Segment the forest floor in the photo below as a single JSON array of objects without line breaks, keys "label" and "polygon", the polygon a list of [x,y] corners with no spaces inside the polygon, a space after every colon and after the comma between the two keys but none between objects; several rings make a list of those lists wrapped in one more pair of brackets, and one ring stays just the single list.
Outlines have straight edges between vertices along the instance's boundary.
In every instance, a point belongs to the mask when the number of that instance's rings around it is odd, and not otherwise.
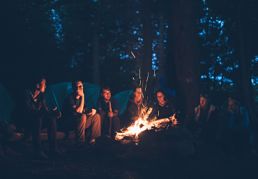
[{"label": "forest floor", "polygon": [[[99,139],[94,146],[87,145],[79,148],[75,147],[74,140],[58,140],[59,148],[63,153],[59,156],[46,160],[37,160],[33,158],[33,148],[31,142],[20,140],[8,143],[6,153],[4,157],[0,157],[0,179],[11,178],[76,178],[123,178],[127,179],[140,178],[172,178],[176,179],[207,178],[228,178],[258,178],[257,165],[258,167],[258,160],[257,156],[250,154],[235,156],[229,156],[222,152],[218,147],[201,145],[196,145],[187,131],[183,129],[174,129],[158,132],[150,131],[143,134],[140,142],[137,146],[133,143],[125,144],[107,139]],[[46,140],[43,147],[47,148]]]}]

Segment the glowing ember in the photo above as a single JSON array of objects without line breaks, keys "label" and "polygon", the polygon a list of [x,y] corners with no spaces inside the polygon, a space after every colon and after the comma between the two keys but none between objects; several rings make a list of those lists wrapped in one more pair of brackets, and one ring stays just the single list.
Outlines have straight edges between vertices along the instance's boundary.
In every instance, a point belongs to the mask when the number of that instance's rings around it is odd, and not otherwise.
[{"label": "glowing ember", "polygon": [[[143,111],[143,117],[139,117],[139,119],[135,121],[132,125],[127,128],[121,130],[123,131],[117,133],[115,137],[115,140],[119,141],[124,139],[126,137],[130,137],[136,139],[138,139],[139,134],[143,132],[144,131],[149,130],[155,128],[160,128],[164,126],[164,124],[172,123],[172,125],[176,125],[178,124],[176,119],[174,115],[169,118],[167,118],[156,120],[151,120],[149,121],[147,120],[149,116],[152,111],[152,108],[149,108],[145,115]],[[145,109],[144,111],[146,111]]]}]

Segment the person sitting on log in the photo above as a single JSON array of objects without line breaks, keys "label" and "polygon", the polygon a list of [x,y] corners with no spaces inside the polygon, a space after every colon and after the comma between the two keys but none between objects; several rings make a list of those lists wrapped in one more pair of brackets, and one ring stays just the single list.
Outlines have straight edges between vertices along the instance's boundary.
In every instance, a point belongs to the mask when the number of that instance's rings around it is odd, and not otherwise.
[{"label": "person sitting on log", "polygon": [[109,137],[114,137],[115,132],[119,130],[120,128],[120,120],[118,116],[119,114],[118,106],[117,105],[117,101],[114,99],[112,97],[111,91],[109,87],[103,87],[101,90],[101,95],[97,102],[97,110],[100,115],[101,115],[102,125],[102,134],[103,134]]},{"label": "person sitting on log", "polygon": [[56,156],[55,155],[57,154],[56,133],[57,126],[56,125],[56,119],[61,117],[61,113],[58,111],[56,107],[52,109],[49,109],[46,103],[45,95],[46,87],[46,79],[44,78],[39,78],[41,79],[37,80],[32,89],[30,89],[26,90],[25,106],[27,115],[27,130],[30,130],[32,134],[32,141],[34,145],[34,148],[36,156],[43,159],[47,159],[48,157],[43,151],[41,144],[41,130],[44,126],[48,129],[49,149],[50,155]]},{"label": "person sitting on log", "polygon": [[77,143],[79,146],[83,146],[85,142],[85,130],[91,127],[91,133],[90,144],[95,144],[97,138],[101,136],[101,119],[100,115],[96,112],[96,109],[87,109],[86,106],[85,96],[83,88],[83,82],[80,80],[73,82],[72,87],[73,87],[73,91],[65,100],[63,112],[64,113],[65,127],[66,135],[68,135],[69,129],[72,126],[73,129],[75,129]]}]

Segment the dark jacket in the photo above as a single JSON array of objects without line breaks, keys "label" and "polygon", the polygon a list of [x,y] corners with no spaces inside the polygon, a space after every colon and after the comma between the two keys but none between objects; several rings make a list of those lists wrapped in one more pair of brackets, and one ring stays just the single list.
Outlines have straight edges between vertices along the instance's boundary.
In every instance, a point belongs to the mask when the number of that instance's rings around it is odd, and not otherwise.
[{"label": "dark jacket", "polygon": [[155,118],[159,119],[168,118],[173,115],[176,111],[176,110],[173,104],[169,102],[168,102],[163,106],[161,106],[157,103],[156,102],[153,106],[153,111],[151,115],[151,118],[157,117]]},{"label": "dark jacket", "polygon": [[195,121],[200,124],[203,125],[205,123],[209,122],[215,118],[216,116],[216,107],[214,105],[210,105],[206,110],[202,110],[199,104],[194,110],[195,116]]},{"label": "dark jacket", "polygon": [[127,105],[126,112],[125,110],[125,115],[126,121],[130,123],[131,122],[136,120],[140,117],[141,113],[142,110],[144,105],[142,104],[138,104],[140,105],[135,104],[133,100],[129,100],[128,104]]},{"label": "dark jacket", "polygon": [[[62,112],[63,110],[63,115],[65,119],[73,117],[79,117],[83,114],[76,112],[75,108],[76,109],[80,104],[82,99],[81,98],[77,99],[76,98],[74,93],[73,93],[69,95],[68,95],[65,100],[64,103],[63,108]],[[86,114],[90,111],[89,110],[86,106],[86,101],[85,101],[83,113]]]},{"label": "dark jacket", "polygon": [[[102,116],[108,115],[107,114],[109,111],[109,103],[106,103],[103,98],[99,98],[97,102],[97,112]],[[118,108],[117,101],[115,99],[111,99],[111,108],[114,113],[116,110],[117,114],[119,110]]]},{"label": "dark jacket", "polygon": [[34,100],[33,97],[33,92],[30,90],[26,90],[25,97],[25,111],[29,114],[41,114],[49,111],[48,107],[47,107],[45,95],[44,93],[40,93]]}]

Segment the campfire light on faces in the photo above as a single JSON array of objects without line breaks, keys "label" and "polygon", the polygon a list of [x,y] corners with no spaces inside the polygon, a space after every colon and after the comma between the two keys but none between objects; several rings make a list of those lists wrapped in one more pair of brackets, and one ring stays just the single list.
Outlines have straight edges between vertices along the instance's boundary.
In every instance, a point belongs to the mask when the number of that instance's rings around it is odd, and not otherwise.
[{"label": "campfire light on faces", "polygon": [[142,112],[142,117],[140,117],[131,125],[127,128],[121,130],[121,132],[117,132],[115,138],[115,140],[120,141],[127,137],[131,137],[133,139],[138,140],[139,134],[143,132],[144,131],[154,129],[154,128],[159,129],[165,127],[163,126],[170,123],[174,126],[178,124],[175,114],[172,116],[171,117],[157,120],[153,119],[149,121],[148,118],[152,111],[152,108],[144,108],[144,110]]}]

